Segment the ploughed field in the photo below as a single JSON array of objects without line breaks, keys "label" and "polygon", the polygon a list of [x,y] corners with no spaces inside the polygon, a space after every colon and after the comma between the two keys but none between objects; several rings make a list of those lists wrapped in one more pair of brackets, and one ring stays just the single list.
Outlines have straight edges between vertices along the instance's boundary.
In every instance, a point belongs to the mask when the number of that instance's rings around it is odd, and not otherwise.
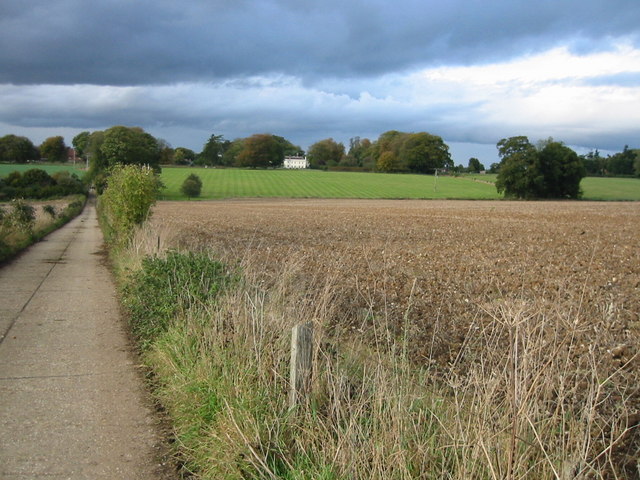
[{"label": "ploughed field", "polygon": [[[640,203],[368,200],[266,200],[262,199],[203,202],[161,202],[156,206],[151,220],[166,244],[189,249],[211,248],[228,261],[240,260],[247,271],[258,272],[258,282],[267,293],[287,279],[290,294],[305,306],[301,311],[314,312],[317,318],[300,318],[292,321],[318,320],[328,332],[329,343],[321,349],[330,352],[334,343],[359,341],[406,356],[415,364],[427,368],[435,384],[450,387],[452,398],[471,399],[470,412],[490,402],[494,410],[513,412],[513,419],[524,418],[551,425],[542,444],[557,441],[603,471],[616,470],[625,474],[601,478],[638,478],[637,460],[640,449],[640,365],[638,354],[640,327]],[[491,416],[480,422],[498,438],[505,427]],[[554,438],[556,430],[575,436],[580,428],[587,428],[588,445],[568,437]],[[330,309],[321,299],[331,295]],[[519,420],[509,420],[511,429]]]},{"label": "ploughed field", "polygon": [[516,312],[560,318],[572,331],[572,349],[590,351],[600,360],[617,366],[634,357],[640,325],[640,203],[333,200],[259,200],[212,201],[199,203],[161,202],[156,206],[151,220],[163,230],[177,232],[175,242],[189,248],[207,247],[232,258],[251,258],[266,280],[287,270],[299,288],[321,289],[329,284],[340,306],[334,324],[368,337],[381,332],[406,339],[414,360],[446,365],[458,359],[462,346],[473,339],[474,333]]}]

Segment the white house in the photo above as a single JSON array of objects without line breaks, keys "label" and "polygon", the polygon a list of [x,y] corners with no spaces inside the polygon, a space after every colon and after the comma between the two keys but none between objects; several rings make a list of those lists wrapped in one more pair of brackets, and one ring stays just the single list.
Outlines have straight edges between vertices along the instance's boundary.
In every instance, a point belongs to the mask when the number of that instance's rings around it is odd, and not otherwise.
[{"label": "white house", "polygon": [[287,169],[304,169],[309,167],[309,163],[306,156],[285,156],[284,161],[283,167]]}]

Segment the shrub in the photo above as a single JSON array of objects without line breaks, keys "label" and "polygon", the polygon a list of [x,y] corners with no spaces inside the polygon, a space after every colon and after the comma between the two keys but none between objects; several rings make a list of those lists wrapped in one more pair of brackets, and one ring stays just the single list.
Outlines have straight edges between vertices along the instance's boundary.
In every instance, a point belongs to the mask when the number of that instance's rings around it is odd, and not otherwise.
[{"label": "shrub", "polygon": [[50,205],[46,205],[41,208],[43,208],[43,212],[47,214],[53,219],[56,217],[56,211],[54,206]]},{"label": "shrub", "polygon": [[35,209],[21,199],[17,199],[12,201],[11,211],[10,212],[6,219],[10,224],[10,225],[26,234],[31,234],[35,223]]},{"label": "shrub", "polygon": [[159,179],[151,168],[137,165],[117,165],[111,169],[111,174],[108,179],[107,188],[101,196],[100,207],[101,218],[105,227],[107,240],[116,245],[122,245],[128,242],[135,226],[140,224],[149,216],[151,207],[155,204],[161,185]]},{"label": "shrub", "polygon": [[185,196],[190,197],[196,197],[200,196],[201,191],[202,187],[202,182],[200,178],[195,174],[190,174],[183,183],[181,187],[181,191]]}]

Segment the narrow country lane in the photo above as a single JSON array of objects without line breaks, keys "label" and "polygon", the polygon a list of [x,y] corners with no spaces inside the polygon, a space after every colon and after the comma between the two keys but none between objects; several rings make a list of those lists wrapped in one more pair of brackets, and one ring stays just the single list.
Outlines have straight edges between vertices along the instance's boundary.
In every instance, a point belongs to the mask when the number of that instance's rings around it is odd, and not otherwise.
[{"label": "narrow country lane", "polygon": [[145,391],[121,320],[113,282],[100,254],[102,238],[93,204],[88,204],[83,213],[67,225],[32,247],[16,260],[0,269],[0,479],[169,479],[161,460],[164,449],[154,412],[146,403]]}]

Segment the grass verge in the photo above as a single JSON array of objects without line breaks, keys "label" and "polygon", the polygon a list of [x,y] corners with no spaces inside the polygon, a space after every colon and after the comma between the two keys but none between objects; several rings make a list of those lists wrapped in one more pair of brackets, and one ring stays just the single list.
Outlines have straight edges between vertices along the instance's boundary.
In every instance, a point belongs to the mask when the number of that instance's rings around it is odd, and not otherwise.
[{"label": "grass verge", "polygon": [[[73,195],[60,201],[50,202],[44,201],[36,202],[36,216],[33,229],[22,230],[0,225],[0,263],[8,261],[20,252],[29,246],[39,241],[50,233],[63,226],[82,212],[86,201],[86,196],[82,195]],[[58,203],[58,212],[51,203]]]},{"label": "grass verge", "polygon": [[[597,348],[577,342],[579,329],[592,328],[605,337],[609,316],[606,310],[588,326],[578,324],[570,313],[544,311],[530,301],[505,301],[490,307],[479,300],[476,319],[455,361],[450,365],[414,364],[407,354],[409,328],[394,336],[391,319],[372,305],[365,311],[355,312],[342,308],[345,293],[329,278],[307,278],[294,259],[269,276],[254,268],[250,252],[241,260],[216,258],[207,251],[174,253],[157,244],[158,233],[142,228],[117,260],[126,305],[143,348],[143,359],[155,374],[155,394],[171,417],[175,433],[175,452],[181,461],[184,474],[205,479],[443,479],[638,478],[639,414],[631,408],[637,392],[636,356],[625,358],[614,372],[605,374],[599,367]],[[290,411],[287,400],[290,328],[300,321],[313,321],[316,328],[312,393],[305,405]],[[372,326],[372,342],[341,328],[346,316],[365,316]],[[147,299],[160,310],[148,313],[148,305],[138,308]],[[160,327],[154,323],[158,317],[166,318]]]}]

